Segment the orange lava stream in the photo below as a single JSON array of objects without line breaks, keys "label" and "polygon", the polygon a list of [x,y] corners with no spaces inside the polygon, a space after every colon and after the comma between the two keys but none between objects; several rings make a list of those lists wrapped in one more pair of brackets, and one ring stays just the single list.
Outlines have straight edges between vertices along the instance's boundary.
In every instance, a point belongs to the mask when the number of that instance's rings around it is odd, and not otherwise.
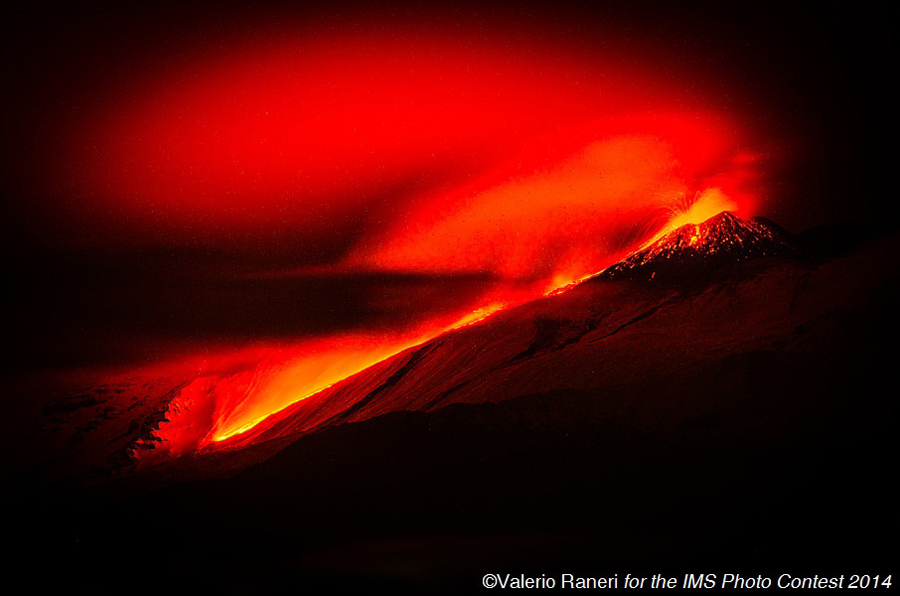
[{"label": "orange lava stream", "polygon": [[[408,349],[418,346],[444,333],[476,324],[509,306],[508,302],[496,302],[476,309],[448,325],[397,343],[380,344],[367,342],[349,348],[328,350],[299,360],[285,368],[264,388],[260,388],[248,408],[225,419],[204,442],[221,442],[251,430],[268,417],[329,388],[335,384],[353,376]],[[326,361],[334,368],[331,374],[318,373],[318,367],[322,365],[322,361]],[[278,396],[288,393],[301,393],[299,397],[278,400]],[[261,410],[266,410],[248,422],[244,422],[246,418]],[[274,409],[260,404],[272,404],[275,403]],[[309,372],[316,370],[314,381]],[[340,366],[334,367],[336,361]],[[297,391],[297,387],[305,388]]]},{"label": "orange lava stream", "polygon": [[[249,431],[270,416],[331,387],[335,384],[432,338],[431,335],[395,345],[360,347],[346,351],[329,351],[306,358],[294,363],[278,374],[255,396],[248,396],[247,408],[236,412],[221,422],[212,433],[211,442],[220,442]],[[310,373],[323,360],[330,361],[330,371],[323,374],[317,371]],[[249,417],[255,415],[249,422],[241,423]]]}]

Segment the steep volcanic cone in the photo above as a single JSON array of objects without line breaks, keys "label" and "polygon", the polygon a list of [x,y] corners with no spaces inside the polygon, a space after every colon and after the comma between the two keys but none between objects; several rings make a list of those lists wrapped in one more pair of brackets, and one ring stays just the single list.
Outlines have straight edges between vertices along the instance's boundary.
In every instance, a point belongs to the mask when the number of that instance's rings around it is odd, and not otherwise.
[{"label": "steep volcanic cone", "polygon": [[648,246],[605,270],[601,276],[606,279],[649,279],[706,275],[737,262],[757,257],[793,255],[797,252],[794,242],[784,230],[772,222],[764,218],[741,219],[729,212],[722,212],[699,224],[687,224],[660,238]]}]

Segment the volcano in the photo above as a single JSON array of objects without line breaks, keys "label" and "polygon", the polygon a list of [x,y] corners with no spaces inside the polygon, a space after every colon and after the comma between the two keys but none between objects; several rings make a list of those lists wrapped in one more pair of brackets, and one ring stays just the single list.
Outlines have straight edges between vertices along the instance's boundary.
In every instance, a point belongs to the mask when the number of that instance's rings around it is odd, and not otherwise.
[{"label": "volcano", "polygon": [[769,220],[759,217],[747,220],[741,219],[727,211],[719,214],[699,224],[687,224],[664,236],[601,273],[604,279],[646,279],[708,276],[741,262],[762,257],[792,256],[797,253],[797,245],[784,230]]},{"label": "volcano", "polygon": [[[49,490],[30,496],[29,510],[40,509],[42,524],[30,543],[35,549],[49,535],[75,554],[65,559],[73,575],[97,559],[124,574],[148,565],[168,580],[206,587],[247,589],[284,582],[324,586],[381,584],[396,589],[470,589],[484,573],[502,568],[623,573],[623,569],[690,564],[731,565],[882,564],[886,559],[873,540],[890,493],[884,488],[890,417],[882,385],[892,364],[885,346],[896,321],[898,238],[870,236],[835,255],[818,255],[806,236],[791,236],[772,222],[722,213],[700,224],[682,226],[570,290],[506,310],[416,345],[279,411],[246,430],[180,457],[145,457],[162,449],[158,431],[191,378],[129,376],[46,401],[39,429],[22,443],[21,453],[49,453],[43,461],[28,461],[30,475],[41,469]],[[854,524],[831,524],[835,510],[854,512]]]},{"label": "volcano", "polygon": [[[659,297],[641,306],[647,310],[636,313],[630,306],[612,311],[579,312],[573,321],[562,317],[555,310],[567,311],[570,300],[561,302],[553,296],[492,317],[489,328],[497,329],[489,336],[481,328],[447,333],[385,361],[275,415],[242,434],[213,447],[210,451],[238,448],[262,442],[305,434],[348,422],[356,422],[396,411],[434,411],[455,403],[476,403],[514,398],[498,387],[522,385],[522,379],[537,375],[535,387],[518,389],[519,394],[542,390],[547,385],[532,368],[532,361],[549,351],[563,351],[582,342],[600,341],[593,333],[605,328],[611,335],[666,306],[672,299]],[[798,254],[797,244],[784,230],[764,219],[743,220],[726,211],[699,224],[686,224],[599,274],[591,283],[595,286],[607,280],[665,280],[676,283],[719,276],[743,263],[780,257],[791,258]],[[615,303],[602,294],[591,299],[599,305]],[[156,443],[152,440],[137,443],[137,449],[153,449]],[[600,287],[580,290],[577,296],[589,296]],[[532,326],[538,333],[527,341],[522,332],[532,333]],[[523,324],[522,317],[531,321],[531,325]]]}]

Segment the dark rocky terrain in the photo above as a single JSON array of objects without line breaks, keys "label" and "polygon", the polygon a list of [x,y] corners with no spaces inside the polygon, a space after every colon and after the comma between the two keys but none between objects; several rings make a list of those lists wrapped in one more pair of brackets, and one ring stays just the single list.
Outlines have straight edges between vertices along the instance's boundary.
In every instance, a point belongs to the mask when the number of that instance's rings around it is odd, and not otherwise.
[{"label": "dark rocky terrain", "polygon": [[484,572],[678,573],[731,572],[890,573],[884,539],[895,529],[888,480],[891,476],[897,287],[897,236],[838,238],[843,229],[796,239],[764,220],[743,221],[725,213],[699,226],[686,226],[570,291],[515,308],[416,346],[283,411],[220,447],[136,471],[127,454],[137,441],[150,435],[181,380],[136,380],[131,384],[96,387],[44,403],[41,430],[17,442],[25,457],[8,477],[22,522],[22,555],[43,558],[57,576],[72,582],[113,582],[116,577],[142,577],[149,591],[187,585],[218,592],[244,592],[283,584],[290,587],[381,586],[394,590],[478,589]]}]

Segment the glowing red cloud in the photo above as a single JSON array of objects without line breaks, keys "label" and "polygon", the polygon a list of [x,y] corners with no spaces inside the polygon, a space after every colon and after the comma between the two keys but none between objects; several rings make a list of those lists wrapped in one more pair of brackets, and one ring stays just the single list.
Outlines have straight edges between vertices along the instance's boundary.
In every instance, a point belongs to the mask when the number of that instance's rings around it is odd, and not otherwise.
[{"label": "glowing red cloud", "polygon": [[545,159],[538,169],[525,158],[461,187],[410,203],[402,220],[375,232],[358,247],[350,262],[387,269],[441,271],[489,270],[507,278],[526,279],[545,278],[564,269],[583,274],[600,269],[633,243],[671,219],[677,210],[687,207],[697,194],[713,185],[747,210],[753,201],[744,184],[754,176],[753,168],[736,162],[732,136],[721,120],[692,114],[667,114],[663,116],[631,116],[586,123],[564,140],[575,148],[554,161]]},{"label": "glowing red cloud", "polygon": [[[496,174],[496,168],[518,154],[520,174],[526,177],[569,158],[613,133],[657,135],[674,149],[665,159],[678,162],[684,183],[713,162],[701,153],[710,148],[720,160],[723,143],[734,149],[734,131],[689,122],[709,110],[685,108],[701,102],[684,91],[688,84],[662,84],[645,62],[599,55],[545,40],[526,42],[495,32],[491,38],[433,29],[417,32],[411,28],[293,35],[280,31],[265,39],[225,39],[215,53],[203,52],[163,71],[144,73],[99,99],[93,116],[73,125],[67,162],[70,192],[77,196],[76,210],[88,215],[112,242],[158,241],[183,243],[279,242],[286,227],[313,236],[338,235],[348,218],[370,218],[369,235],[382,233],[387,222],[405,221],[409,201],[419,202],[475,178]],[[647,114],[662,115],[663,127],[648,124]],[[451,191],[447,208],[458,209]],[[600,199],[609,202],[624,199],[619,196]],[[620,115],[638,113],[640,120]],[[666,115],[678,112],[682,121]]]}]

